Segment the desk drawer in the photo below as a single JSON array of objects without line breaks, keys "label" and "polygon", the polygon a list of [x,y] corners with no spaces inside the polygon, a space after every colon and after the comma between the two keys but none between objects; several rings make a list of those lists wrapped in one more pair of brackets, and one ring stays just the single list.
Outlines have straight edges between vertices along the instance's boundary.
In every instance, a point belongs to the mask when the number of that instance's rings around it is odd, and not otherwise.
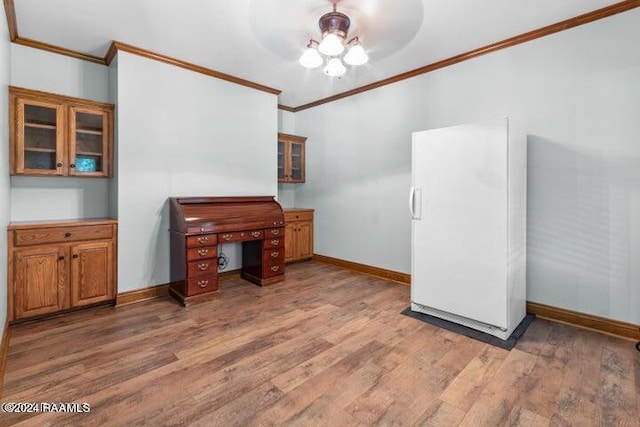
[{"label": "desk drawer", "polygon": [[262,255],[263,257],[262,261],[263,269],[263,277],[271,277],[284,274],[284,248],[275,248],[273,249],[264,250]]},{"label": "desk drawer", "polygon": [[284,213],[285,223],[293,222],[294,221],[313,220],[314,215],[313,211],[285,211]]},{"label": "desk drawer", "polygon": [[259,240],[263,238],[263,230],[254,230],[250,231],[237,232],[223,233],[219,233],[219,243],[225,243],[238,242],[254,240]]},{"label": "desk drawer", "polygon": [[213,245],[217,243],[217,234],[208,234],[210,235],[192,236],[187,237],[187,247],[191,248],[194,247],[200,247],[204,246]]},{"label": "desk drawer", "polygon": [[187,260],[190,261],[212,258],[217,258],[217,246],[210,246],[208,247],[196,248],[192,248],[187,250]]},{"label": "desk drawer", "polygon": [[58,227],[31,229],[25,229],[15,230],[15,246],[19,246],[36,245],[50,243],[59,243],[88,240],[110,239],[113,238],[113,227],[110,225],[94,225],[90,226],[78,226]]},{"label": "desk drawer", "polygon": [[284,245],[284,236],[280,236],[282,237],[278,237],[267,239],[266,238],[263,242],[263,249],[265,250],[275,248],[282,248]]},{"label": "desk drawer", "polygon": [[266,229],[265,232],[265,239],[280,238],[284,238],[284,228],[282,227],[280,228],[274,228]]},{"label": "desk drawer", "polygon": [[191,296],[204,293],[211,292],[218,290],[218,284],[216,275],[209,275],[195,278],[187,280],[187,296]]},{"label": "desk drawer", "polygon": [[196,261],[192,261],[188,263],[187,272],[187,277],[189,278],[206,275],[215,274],[217,273],[217,258],[210,258]]}]

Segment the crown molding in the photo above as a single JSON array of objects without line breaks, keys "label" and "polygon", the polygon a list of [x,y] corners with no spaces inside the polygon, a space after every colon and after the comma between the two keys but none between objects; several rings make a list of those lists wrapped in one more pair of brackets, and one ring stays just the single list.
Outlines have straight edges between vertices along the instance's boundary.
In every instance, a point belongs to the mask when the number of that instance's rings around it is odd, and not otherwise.
[{"label": "crown molding", "polygon": [[5,13],[7,21],[10,38],[12,42],[18,37],[17,24],[15,11],[14,0],[4,0],[4,5]]},{"label": "crown molding", "polygon": [[105,58],[105,63],[108,65],[115,55],[114,50],[121,51],[134,54],[161,62],[220,79],[276,95],[281,94],[280,90],[272,88],[211,69],[194,64],[178,59],[117,41],[113,41],[109,49]]},{"label": "crown molding", "polygon": [[433,71],[484,55],[572,28],[640,7],[640,0],[627,0],[553,24],[528,32],[476,49],[400,74],[357,88],[293,108],[294,112],[305,110],[324,104],[355,95]]},{"label": "crown molding", "polygon": [[278,109],[290,112],[295,112],[295,108],[294,107],[290,107],[282,104],[278,104]]},{"label": "crown molding", "polygon": [[105,61],[104,58],[76,51],[53,45],[30,39],[21,37],[17,37],[12,43],[59,54],[103,65],[105,65]]}]

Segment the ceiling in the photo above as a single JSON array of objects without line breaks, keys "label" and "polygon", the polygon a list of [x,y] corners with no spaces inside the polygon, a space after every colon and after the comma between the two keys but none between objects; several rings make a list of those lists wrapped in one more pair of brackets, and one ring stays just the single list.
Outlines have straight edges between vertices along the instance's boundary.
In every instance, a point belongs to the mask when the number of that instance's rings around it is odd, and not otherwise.
[{"label": "ceiling", "polygon": [[332,8],[330,0],[46,0],[13,0],[19,36],[103,58],[114,40],[172,57],[280,90],[279,103],[293,108],[375,82],[527,32],[614,4],[618,0],[339,0],[337,9],[350,16],[352,22],[349,37],[358,35],[370,57],[369,63],[349,69],[340,79],[325,76],[321,68],[305,69],[297,62],[310,38],[319,39],[318,18]]}]

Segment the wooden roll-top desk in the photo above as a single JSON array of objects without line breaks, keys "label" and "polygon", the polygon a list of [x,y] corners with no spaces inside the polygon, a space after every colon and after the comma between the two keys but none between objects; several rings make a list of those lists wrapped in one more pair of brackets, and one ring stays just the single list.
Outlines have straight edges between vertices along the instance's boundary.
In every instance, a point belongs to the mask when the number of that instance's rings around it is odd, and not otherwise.
[{"label": "wooden roll-top desk", "polygon": [[258,285],[263,286],[284,280],[284,217],[282,208],[273,196],[252,196],[250,197],[184,197],[170,198],[170,272],[171,284],[168,292],[184,305],[209,299],[216,296],[218,292],[218,244],[238,242],[242,242],[242,264],[241,277]]}]

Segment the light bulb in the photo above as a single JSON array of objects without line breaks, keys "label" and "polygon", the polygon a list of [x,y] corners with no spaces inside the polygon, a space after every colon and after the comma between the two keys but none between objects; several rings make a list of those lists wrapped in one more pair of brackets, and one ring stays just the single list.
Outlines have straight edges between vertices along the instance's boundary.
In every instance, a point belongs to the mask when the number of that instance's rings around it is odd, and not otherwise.
[{"label": "light bulb", "polygon": [[335,34],[330,33],[325,36],[323,40],[320,44],[318,48],[320,52],[328,56],[335,56],[341,54],[344,50],[344,46],[341,39]]},{"label": "light bulb", "polygon": [[361,65],[367,62],[369,58],[360,44],[355,44],[350,48],[348,52],[344,57],[345,62],[350,65]]},{"label": "light bulb", "polygon": [[307,68],[314,68],[320,66],[323,62],[322,58],[315,47],[309,46],[300,58],[299,61],[301,65]]},{"label": "light bulb", "polygon": [[342,75],[346,72],[346,68],[342,63],[339,58],[334,57],[329,61],[327,65],[324,69],[324,73],[331,77],[338,77]]}]

